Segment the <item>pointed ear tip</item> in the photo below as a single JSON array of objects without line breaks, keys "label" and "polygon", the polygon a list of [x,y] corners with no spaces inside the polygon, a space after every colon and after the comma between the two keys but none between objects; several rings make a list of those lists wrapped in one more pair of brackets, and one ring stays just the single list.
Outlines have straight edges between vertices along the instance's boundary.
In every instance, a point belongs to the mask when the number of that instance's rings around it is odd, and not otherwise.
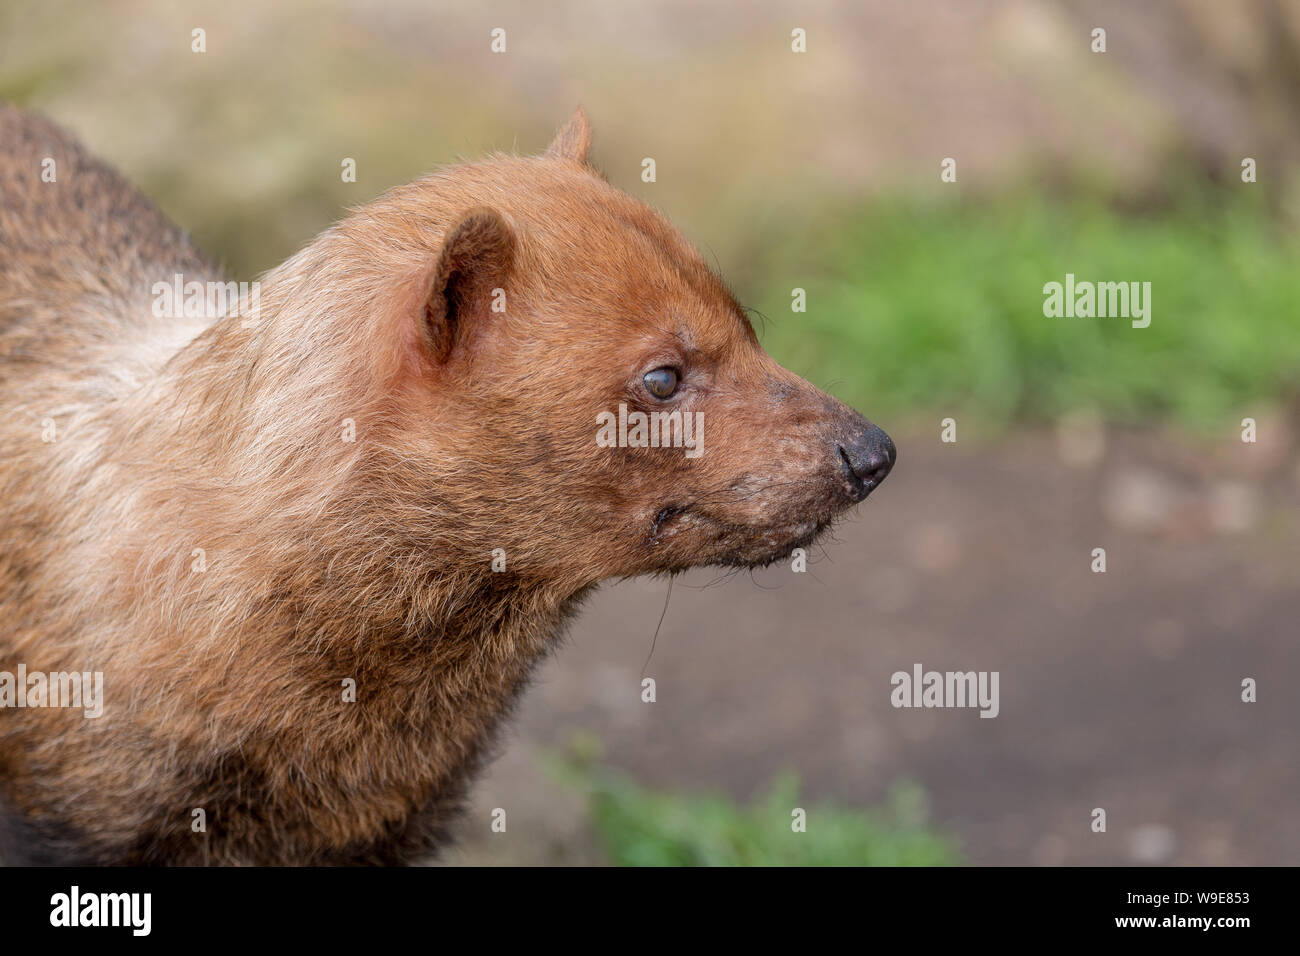
[{"label": "pointed ear tip", "polygon": [[592,137],[590,124],[586,112],[579,104],[568,120],[561,128],[544,154],[554,158],[566,159],[581,164],[586,164]]}]

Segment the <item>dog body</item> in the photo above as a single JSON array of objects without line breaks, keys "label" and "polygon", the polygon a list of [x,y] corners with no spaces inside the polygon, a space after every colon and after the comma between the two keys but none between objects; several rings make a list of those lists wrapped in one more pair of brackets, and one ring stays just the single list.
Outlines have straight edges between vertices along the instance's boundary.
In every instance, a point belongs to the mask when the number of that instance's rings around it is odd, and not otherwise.
[{"label": "dog body", "polygon": [[[770,360],[726,288],[661,215],[609,186],[586,162],[590,133],[579,111],[542,157],[503,156],[443,170],[365,205],[263,278],[255,304],[245,298],[236,315],[158,315],[160,290],[174,281],[223,284],[227,279],[127,183],[47,122],[0,105],[0,642],[0,672],[103,674],[103,713],[0,699],[0,853],[9,863],[399,863],[436,849],[503,716],[584,595],[602,579],[714,564],[768,564],[809,541],[885,477],[895,453],[884,432]],[[697,458],[671,447],[604,447],[596,423],[619,409],[700,415],[708,437]]]}]

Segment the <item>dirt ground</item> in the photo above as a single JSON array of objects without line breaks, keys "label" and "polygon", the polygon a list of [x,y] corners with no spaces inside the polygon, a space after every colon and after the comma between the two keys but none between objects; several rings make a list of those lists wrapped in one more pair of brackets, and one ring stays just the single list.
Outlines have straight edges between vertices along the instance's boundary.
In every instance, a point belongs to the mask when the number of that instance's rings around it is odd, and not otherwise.
[{"label": "dirt ground", "polygon": [[[640,677],[667,591],[666,581],[636,580],[608,587],[593,600],[526,696],[500,758],[480,782],[449,863],[590,863],[602,860],[588,827],[582,797],[551,780],[541,761],[585,730],[602,738],[606,762],[655,787],[724,791],[744,801],[780,770],[795,769],[804,778],[806,803],[874,804],[900,778],[920,782],[930,797],[932,823],[958,837],[967,860],[980,864],[1300,864],[1300,660],[1295,649],[1300,609],[1300,470],[1280,422],[1262,425],[1258,444],[1242,444],[1235,428],[1207,439],[1115,431],[1079,421],[986,443],[974,436],[946,446],[935,432],[902,438],[899,464],[885,485],[813,555],[806,574],[781,566],[725,578],[705,571],[677,579],[647,674],[657,680],[657,703],[640,702]],[[917,663],[928,669],[999,671],[1000,715],[981,720],[973,710],[894,709],[890,676]],[[507,833],[489,831],[495,807],[507,809]],[[1092,809],[1107,810],[1107,832],[1091,832]],[[1241,701],[1244,678],[1258,683],[1258,703]],[[1107,572],[1090,570],[1096,547],[1106,548]]]}]

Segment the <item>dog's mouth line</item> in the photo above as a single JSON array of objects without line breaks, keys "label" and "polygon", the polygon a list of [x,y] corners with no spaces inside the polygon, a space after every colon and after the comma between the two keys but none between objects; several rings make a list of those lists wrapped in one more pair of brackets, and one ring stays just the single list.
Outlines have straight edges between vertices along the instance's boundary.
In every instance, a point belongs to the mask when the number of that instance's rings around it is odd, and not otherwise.
[{"label": "dog's mouth line", "polygon": [[661,532],[675,519],[689,512],[714,525],[721,531],[756,536],[769,542],[775,540],[782,543],[777,546],[796,547],[814,540],[834,522],[835,514],[823,514],[796,521],[789,521],[778,525],[758,526],[738,524],[721,520],[697,508],[691,503],[665,505],[652,518],[647,543],[654,545],[661,543]]},{"label": "dog's mouth line", "polygon": [[689,510],[690,505],[668,505],[660,509],[654,517],[651,524],[650,537],[651,543],[657,543],[660,530],[667,522]]}]

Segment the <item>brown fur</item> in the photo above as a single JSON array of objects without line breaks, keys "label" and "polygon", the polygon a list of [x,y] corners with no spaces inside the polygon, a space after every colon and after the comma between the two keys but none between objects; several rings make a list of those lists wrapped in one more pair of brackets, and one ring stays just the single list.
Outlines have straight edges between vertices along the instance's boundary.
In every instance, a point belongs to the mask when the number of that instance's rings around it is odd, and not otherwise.
[{"label": "brown fur", "polygon": [[[404,861],[437,846],[503,715],[584,594],[601,579],[713,564],[761,564],[789,554],[870,489],[845,471],[845,451],[870,423],[772,362],[722,283],[662,216],[609,186],[585,161],[591,133],[580,111],[542,157],[501,156],[444,170],[387,194],[341,221],[263,279],[259,322],[154,318],[151,288],[156,281],[224,279],[147,200],[48,122],[0,104],[0,671],[104,671],[104,716],[91,720],[75,709],[0,709],[0,852],[13,861],[119,863],[383,863]],[[690,460],[678,449],[596,447],[595,416],[606,409],[656,407],[640,383],[645,370],[670,365],[684,369],[682,390],[669,405],[705,412],[705,454]],[[41,159],[57,160],[57,183],[40,182]],[[342,701],[342,679],[356,679],[358,702]],[[191,831],[191,809],[205,809],[207,832]],[[489,310],[494,288],[505,289],[506,313]],[[506,573],[491,570],[494,548],[508,555]],[[43,421],[54,420],[57,440],[41,441]],[[204,549],[207,570],[194,571],[193,549]],[[345,418],[355,422],[356,441],[342,441]]]}]

